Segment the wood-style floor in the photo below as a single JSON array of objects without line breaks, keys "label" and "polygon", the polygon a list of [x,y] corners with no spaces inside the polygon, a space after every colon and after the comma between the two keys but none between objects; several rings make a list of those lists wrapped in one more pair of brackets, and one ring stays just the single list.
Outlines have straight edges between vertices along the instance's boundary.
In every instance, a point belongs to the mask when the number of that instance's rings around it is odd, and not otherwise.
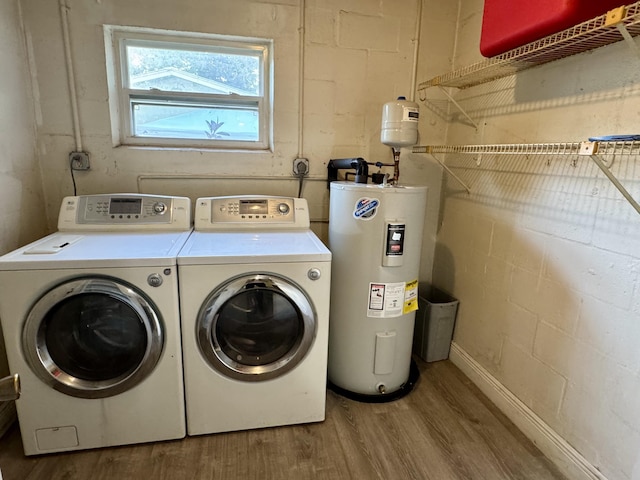
[{"label": "wood-style floor", "polygon": [[451,362],[445,361],[427,364],[417,360],[421,376],[414,390],[402,399],[382,404],[358,403],[328,391],[326,420],[320,423],[193,437],[175,441],[30,457],[23,456],[18,427],[14,426],[0,441],[0,467],[4,480],[48,480],[207,479],[225,480],[336,479],[421,479],[451,480],[460,479],[532,479],[539,480],[564,478],[533,444],[527,440]]}]

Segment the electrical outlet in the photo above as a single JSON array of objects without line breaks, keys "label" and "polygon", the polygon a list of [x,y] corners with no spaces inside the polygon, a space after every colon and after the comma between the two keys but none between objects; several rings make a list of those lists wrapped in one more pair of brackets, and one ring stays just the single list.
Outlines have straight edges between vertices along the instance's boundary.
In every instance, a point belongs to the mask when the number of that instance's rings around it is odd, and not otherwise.
[{"label": "electrical outlet", "polygon": [[309,174],[309,160],[305,158],[296,158],[293,162],[293,173],[296,175],[301,175],[305,176]]},{"label": "electrical outlet", "polygon": [[89,158],[89,154],[85,152],[70,152],[69,156],[71,168],[73,170],[89,170],[90,168]]}]

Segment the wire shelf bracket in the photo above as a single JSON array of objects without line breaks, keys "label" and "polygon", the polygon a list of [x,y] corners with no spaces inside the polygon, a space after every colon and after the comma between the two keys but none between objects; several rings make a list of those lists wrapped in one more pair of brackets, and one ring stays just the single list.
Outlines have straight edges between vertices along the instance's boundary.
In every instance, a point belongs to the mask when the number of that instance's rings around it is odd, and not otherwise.
[{"label": "wire shelf bracket", "polygon": [[479,127],[478,125],[464,109],[443,86],[438,86],[441,91],[450,101],[463,115],[464,117],[468,119],[475,128],[477,131]]},{"label": "wire shelf bracket", "polygon": [[605,23],[606,26],[615,26],[624,40],[635,55],[640,58],[640,49],[627,28],[624,23],[625,16],[627,12],[624,6],[607,12]]},{"label": "wire shelf bracket", "polygon": [[589,156],[593,162],[597,165],[633,208],[640,214],[640,205],[632,196],[628,191],[613,174],[609,169],[611,163],[607,166],[597,153],[598,152],[599,142],[582,142],[579,155]]},{"label": "wire shelf bracket", "polygon": [[440,166],[452,176],[466,191],[468,195],[472,192],[469,186],[461,179],[450,169],[449,169],[447,165],[437,157],[435,155],[431,154],[431,156],[436,162],[440,164]]}]

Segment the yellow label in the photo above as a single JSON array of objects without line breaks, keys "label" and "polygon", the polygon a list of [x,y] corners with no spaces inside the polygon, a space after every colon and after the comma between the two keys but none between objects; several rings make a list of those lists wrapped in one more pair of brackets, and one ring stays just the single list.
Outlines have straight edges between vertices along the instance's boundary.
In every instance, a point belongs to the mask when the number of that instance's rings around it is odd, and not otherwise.
[{"label": "yellow label", "polygon": [[418,309],[418,280],[416,279],[406,283],[405,288],[405,294],[404,301],[403,314],[409,313]]}]

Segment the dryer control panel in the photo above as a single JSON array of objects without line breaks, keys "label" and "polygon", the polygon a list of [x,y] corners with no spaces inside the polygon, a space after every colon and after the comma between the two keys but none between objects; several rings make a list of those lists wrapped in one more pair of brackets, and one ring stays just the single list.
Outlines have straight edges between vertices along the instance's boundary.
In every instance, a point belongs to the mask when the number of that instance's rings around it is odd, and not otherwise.
[{"label": "dryer control panel", "polygon": [[91,195],[68,197],[64,198],[60,211],[58,222],[58,231],[88,230],[113,231],[134,229],[149,230],[188,230],[191,226],[191,214],[190,199],[185,197],[178,197],[141,194],[106,194],[102,195]]},{"label": "dryer control panel", "polygon": [[196,203],[194,226],[196,230],[202,230],[273,229],[309,229],[309,222],[308,204],[305,199],[287,197],[265,196],[227,196],[217,197],[199,198]]}]

